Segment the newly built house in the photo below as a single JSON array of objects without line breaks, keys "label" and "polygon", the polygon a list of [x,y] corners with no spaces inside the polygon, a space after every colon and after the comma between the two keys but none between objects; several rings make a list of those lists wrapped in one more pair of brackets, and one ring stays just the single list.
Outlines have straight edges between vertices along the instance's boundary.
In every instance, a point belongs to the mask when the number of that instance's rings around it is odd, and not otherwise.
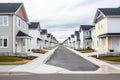
[{"label": "newly built house", "polygon": [[75,49],[80,49],[80,35],[79,31],[75,31],[74,33],[75,45]]},{"label": "newly built house", "polygon": [[[32,44],[31,49],[42,49],[43,48],[42,44],[42,40],[40,35],[41,29],[40,23],[38,22],[30,22],[29,27],[29,35],[32,36],[31,43],[32,41],[31,46]],[[29,44],[30,44],[30,43],[29,42]]]},{"label": "newly built house", "polygon": [[80,48],[82,49],[91,48],[92,39],[91,34],[91,28],[95,27],[93,26],[95,25],[81,25],[79,30],[80,34]]},{"label": "newly built house", "polygon": [[48,40],[47,41],[47,36],[48,34],[47,29],[42,29],[40,33],[42,35],[40,35],[43,41],[42,43],[43,47],[43,48],[47,48]]},{"label": "newly built house", "polygon": [[28,44],[28,43],[32,37],[28,34],[28,28],[29,22],[25,8],[23,4],[24,3],[0,3],[0,52],[7,52],[11,53],[22,52],[27,52],[28,50],[28,46],[31,46],[29,45]]},{"label": "newly built house", "polygon": [[103,51],[107,52],[111,50],[114,51],[120,51],[120,7],[116,8],[100,8],[98,9],[94,18],[95,30],[95,39],[96,37],[95,45],[95,49],[98,51]]}]

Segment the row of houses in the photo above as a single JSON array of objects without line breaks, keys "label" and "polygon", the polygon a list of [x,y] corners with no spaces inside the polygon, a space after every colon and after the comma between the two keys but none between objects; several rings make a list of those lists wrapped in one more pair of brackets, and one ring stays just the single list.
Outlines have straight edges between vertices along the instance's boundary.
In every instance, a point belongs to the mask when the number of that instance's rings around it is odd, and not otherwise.
[{"label": "row of houses", "polygon": [[58,43],[58,42],[54,36],[52,34],[48,33],[46,29],[41,29],[40,23],[38,22],[30,22],[27,15],[25,8],[23,3],[0,3],[0,53],[6,53],[4,52],[10,53],[23,52],[27,52],[32,50],[30,49],[42,49],[51,48],[57,45]]},{"label": "row of houses", "polygon": [[75,31],[75,33],[69,37],[64,41],[64,45],[77,49],[82,49],[91,48],[97,51],[101,51],[106,52],[112,51],[119,52],[120,50],[120,7],[116,8],[98,8],[94,17],[93,23],[95,24],[91,25],[80,25],[80,27],[78,31]]}]

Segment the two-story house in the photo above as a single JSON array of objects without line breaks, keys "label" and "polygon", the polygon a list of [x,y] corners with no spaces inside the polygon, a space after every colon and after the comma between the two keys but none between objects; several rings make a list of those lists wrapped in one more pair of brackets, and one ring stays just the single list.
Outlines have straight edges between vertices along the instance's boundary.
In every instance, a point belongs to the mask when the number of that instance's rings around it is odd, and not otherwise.
[{"label": "two-story house", "polygon": [[48,43],[47,44],[47,48],[50,48],[51,46],[51,42],[50,44],[51,40],[51,34],[49,32],[47,36]]},{"label": "two-story house", "polygon": [[48,34],[47,29],[42,29],[40,33],[41,35],[40,34],[42,41],[43,39],[42,46],[43,44],[43,48],[47,48],[47,42],[48,44],[47,36]]},{"label": "two-story house", "polygon": [[11,53],[20,52],[27,52],[28,50],[28,45],[29,47],[28,42],[29,42],[31,38],[32,37],[28,35],[28,26],[29,22],[26,12],[25,8],[23,4],[24,3],[0,3],[0,52],[7,52]]},{"label": "two-story house", "polygon": [[74,33],[75,45],[75,49],[80,49],[80,35],[79,31],[75,31]]},{"label": "two-story house", "polygon": [[40,23],[38,22],[30,22],[29,27],[29,35],[32,36],[31,43],[32,41],[31,46],[32,44],[31,49],[41,49],[42,47],[42,40],[40,35],[41,29]]},{"label": "two-story house", "polygon": [[107,52],[112,49],[112,50],[116,51],[120,51],[120,9],[119,7],[117,8],[99,8],[96,13],[94,20],[95,28],[95,34],[96,40],[95,45],[96,43],[95,49],[98,51],[103,51]]},{"label": "two-story house", "polygon": [[82,49],[91,48],[92,39],[91,36],[91,30],[89,30],[95,26],[91,25],[81,25],[79,30],[80,34],[80,48]]},{"label": "two-story house", "polygon": [[75,43],[74,34],[71,34],[71,47],[74,48],[75,48]]}]

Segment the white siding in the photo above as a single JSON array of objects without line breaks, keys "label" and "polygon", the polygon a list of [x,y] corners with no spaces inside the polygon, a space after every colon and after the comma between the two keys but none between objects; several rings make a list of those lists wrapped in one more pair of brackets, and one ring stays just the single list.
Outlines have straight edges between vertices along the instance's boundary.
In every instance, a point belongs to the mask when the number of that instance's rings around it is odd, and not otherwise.
[{"label": "white siding", "polygon": [[108,23],[108,28],[107,32],[110,33],[120,33],[120,18],[109,18],[107,19]]}]

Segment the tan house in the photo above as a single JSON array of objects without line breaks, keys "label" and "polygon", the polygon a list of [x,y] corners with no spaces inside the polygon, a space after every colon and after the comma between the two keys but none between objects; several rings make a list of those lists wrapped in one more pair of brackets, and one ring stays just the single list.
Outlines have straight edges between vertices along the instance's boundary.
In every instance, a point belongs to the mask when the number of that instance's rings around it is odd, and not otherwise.
[{"label": "tan house", "polygon": [[8,52],[12,53],[19,52],[27,52],[29,44],[28,46],[28,42],[29,42],[31,38],[32,37],[28,35],[28,27],[29,21],[24,7],[23,3],[0,3],[0,52]]},{"label": "tan house", "polygon": [[117,52],[120,51],[120,8],[99,8],[96,13],[94,20],[95,28],[95,40],[96,38],[95,43],[95,49],[98,51],[104,51],[106,52],[113,51]]}]

